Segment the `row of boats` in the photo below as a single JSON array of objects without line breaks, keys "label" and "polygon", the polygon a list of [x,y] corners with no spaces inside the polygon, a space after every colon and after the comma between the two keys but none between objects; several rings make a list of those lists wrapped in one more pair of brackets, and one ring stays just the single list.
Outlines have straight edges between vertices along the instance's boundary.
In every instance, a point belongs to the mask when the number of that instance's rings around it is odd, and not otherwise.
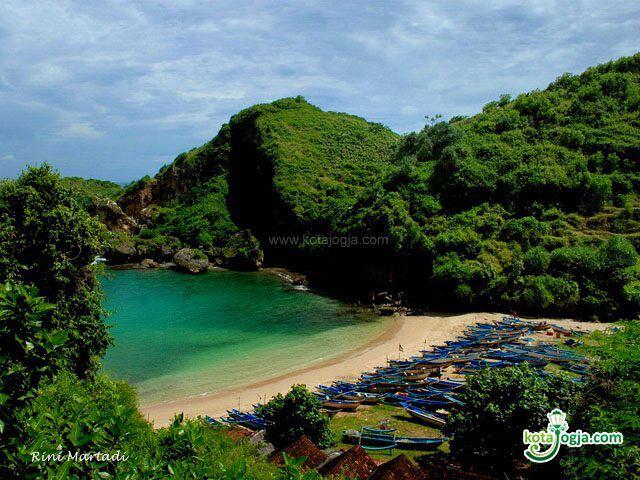
[{"label": "row of boats", "polygon": [[[548,331],[557,336],[571,336],[576,333],[557,325],[540,322],[525,321],[515,317],[503,317],[501,321],[477,323],[466,330],[461,336],[406,360],[389,360],[386,365],[365,373],[355,382],[336,381],[331,385],[319,385],[315,393],[327,413],[354,412],[361,406],[382,403],[397,406],[417,421],[432,427],[440,428],[444,426],[448,415],[465,406],[459,395],[466,386],[466,376],[486,368],[503,368],[527,362],[542,375],[549,375],[544,369],[550,363],[556,364],[573,374],[574,381],[582,381],[589,369],[586,358],[572,350],[533,340],[529,335],[536,332]],[[445,440],[441,437],[398,437],[382,428],[365,427],[360,432],[351,430],[344,433],[344,440],[353,443],[357,441],[364,447],[376,448],[393,444],[399,447],[426,449],[439,445]],[[261,429],[267,425],[255,410],[251,414],[229,409],[228,416],[222,419],[227,423],[238,424],[254,429]],[[446,372],[457,377],[443,378]]]}]

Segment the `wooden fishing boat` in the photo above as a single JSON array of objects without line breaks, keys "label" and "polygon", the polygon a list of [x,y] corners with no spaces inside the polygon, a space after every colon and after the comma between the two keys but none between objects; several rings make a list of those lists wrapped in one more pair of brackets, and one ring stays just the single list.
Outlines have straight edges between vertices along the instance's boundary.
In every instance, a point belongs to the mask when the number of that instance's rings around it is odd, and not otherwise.
[{"label": "wooden fishing boat", "polygon": [[338,410],[331,410],[322,408],[324,409],[319,410],[326,415],[332,418],[333,417],[338,413]]},{"label": "wooden fishing boat", "polygon": [[355,392],[338,395],[334,398],[338,400],[355,401],[368,405],[377,405],[380,401],[380,397],[374,394]]},{"label": "wooden fishing boat", "polygon": [[409,404],[402,404],[402,406],[407,413],[412,417],[423,422],[424,423],[435,426],[439,428],[443,427],[446,423],[446,417],[437,413],[424,410],[413,406]]},{"label": "wooden fishing boat", "polygon": [[546,322],[537,322],[539,323],[534,323],[530,324],[530,328],[535,331],[542,331],[547,330],[552,326]]},{"label": "wooden fishing boat", "polygon": [[403,373],[403,376],[404,380],[412,382],[420,381],[425,379],[429,377],[430,375],[430,371],[423,371],[425,372],[415,373]]},{"label": "wooden fishing boat", "polygon": [[457,359],[450,357],[447,357],[443,358],[429,359],[422,362],[424,365],[428,365],[434,367],[441,368],[445,368],[451,365],[456,362],[454,361]]},{"label": "wooden fishing boat", "polygon": [[356,411],[361,404],[361,402],[357,401],[353,401],[327,400],[322,403],[322,407],[326,409],[332,410],[336,410],[352,412]]},{"label": "wooden fishing boat", "polygon": [[419,437],[399,436],[394,434],[395,429],[387,430],[369,430],[368,427],[363,427],[363,433],[356,430],[343,430],[342,439],[344,443],[355,444],[359,444],[365,448],[369,445],[376,446],[380,446],[387,449],[389,445],[394,444],[396,448],[407,450],[415,450],[426,451],[433,450],[449,439],[445,437]]},{"label": "wooden fishing boat", "polygon": [[553,331],[561,334],[568,337],[574,334],[574,331],[560,326],[559,325],[551,324],[550,326]]},{"label": "wooden fishing boat", "polygon": [[443,443],[449,439],[445,437],[396,437],[396,444],[397,448],[403,449],[425,451],[435,450]]}]

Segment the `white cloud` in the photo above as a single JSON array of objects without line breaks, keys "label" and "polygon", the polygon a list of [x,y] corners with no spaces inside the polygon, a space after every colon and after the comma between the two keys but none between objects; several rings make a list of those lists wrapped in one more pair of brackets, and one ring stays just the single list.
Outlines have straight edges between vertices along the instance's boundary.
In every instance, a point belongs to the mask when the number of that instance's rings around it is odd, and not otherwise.
[{"label": "white cloud", "polygon": [[13,154],[3,154],[5,155],[1,155],[0,158],[1,160],[8,161],[14,160],[15,158]]},{"label": "white cloud", "polygon": [[56,133],[57,135],[64,138],[79,139],[96,139],[103,136],[104,132],[97,130],[90,122],[76,122],[67,125]]}]

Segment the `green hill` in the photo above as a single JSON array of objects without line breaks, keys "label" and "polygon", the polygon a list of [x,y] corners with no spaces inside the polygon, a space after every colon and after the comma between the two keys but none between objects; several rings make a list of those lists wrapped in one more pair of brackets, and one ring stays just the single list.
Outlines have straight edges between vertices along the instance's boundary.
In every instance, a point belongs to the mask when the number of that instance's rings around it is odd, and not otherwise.
[{"label": "green hill", "polygon": [[298,97],[249,108],[232,117],[213,140],[200,147],[180,155],[153,178],[145,178],[128,187],[118,201],[126,213],[137,218],[148,227],[141,232],[143,248],[147,253],[146,243],[178,238],[184,244],[202,248],[211,257],[245,257],[257,241],[241,229],[249,229],[262,239],[272,232],[326,230],[337,205],[352,204],[366,185],[373,183],[392,167],[391,159],[401,137],[384,127],[347,114],[322,111]]},{"label": "green hill", "polygon": [[[640,54],[590,69],[580,75],[564,75],[546,89],[491,102],[476,116],[430,124],[419,132],[400,137],[384,127],[347,114],[324,112],[299,97],[251,107],[233,116],[212,141],[177,158],[152,179],[147,178],[128,188],[119,199],[120,206],[144,225],[135,241],[142,245],[170,240],[201,248],[213,259],[230,249],[236,257],[261,244],[267,262],[313,271],[316,282],[342,294],[365,298],[385,290],[385,297],[401,297],[420,306],[444,308],[514,308],[528,312],[570,315],[600,319],[636,315],[640,306],[640,275],[635,248],[640,246],[640,213],[638,197],[640,186],[640,118]],[[276,235],[328,235],[347,240],[350,248],[300,241],[284,246],[273,242]]]},{"label": "green hill", "polygon": [[401,138],[382,125],[369,123],[360,118],[342,113],[324,112],[298,97],[249,108],[232,117],[230,123],[232,143],[230,168],[231,208],[239,224],[249,226],[263,233],[281,230],[305,230],[323,228],[328,225],[337,206],[343,204],[352,205],[365,186],[372,184],[389,171],[391,158]]},{"label": "green hill", "polygon": [[[349,232],[374,229],[393,238],[386,276],[388,282],[396,281],[399,290],[408,290],[416,300],[437,307],[521,309],[525,311],[607,318],[638,312],[637,253],[640,213],[637,194],[640,186],[640,124],[637,111],[640,104],[640,54],[591,69],[578,76],[564,75],[546,89],[489,103],[480,114],[428,126],[419,133],[407,135],[396,157],[396,169],[365,198],[360,199],[360,209],[337,220],[335,228]],[[392,267],[406,260],[408,255],[412,262],[399,273]],[[367,271],[366,259],[361,259],[361,271]]]}]

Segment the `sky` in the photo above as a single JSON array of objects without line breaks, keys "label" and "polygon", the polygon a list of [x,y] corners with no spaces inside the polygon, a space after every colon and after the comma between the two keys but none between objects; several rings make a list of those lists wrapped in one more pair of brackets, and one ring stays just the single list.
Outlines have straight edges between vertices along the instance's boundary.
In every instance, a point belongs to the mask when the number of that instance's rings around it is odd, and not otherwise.
[{"label": "sky", "polygon": [[0,177],[15,177],[25,165],[49,162],[63,174],[127,182],[155,172],[178,155],[211,139],[231,115],[246,107],[284,97],[301,95],[322,109],[348,112],[383,124],[400,133],[421,129],[427,116],[472,115],[503,93],[516,94],[545,86],[564,72],[578,73],[590,66],[640,51],[640,1],[571,0],[567,1],[452,0],[226,1],[167,0],[141,1],[1,0],[0,5]]}]

